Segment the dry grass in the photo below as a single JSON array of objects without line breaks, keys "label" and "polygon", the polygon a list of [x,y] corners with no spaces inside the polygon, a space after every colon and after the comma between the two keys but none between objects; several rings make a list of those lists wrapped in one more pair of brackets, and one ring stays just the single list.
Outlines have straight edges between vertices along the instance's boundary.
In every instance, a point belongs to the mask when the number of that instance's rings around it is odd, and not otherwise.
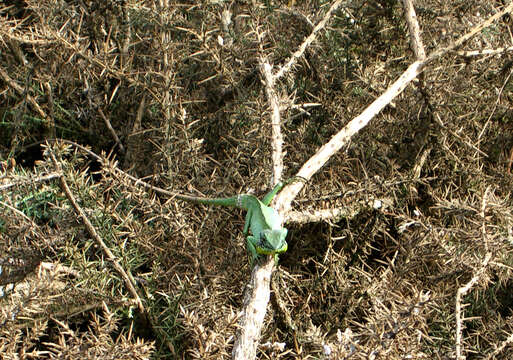
[{"label": "dry grass", "polygon": [[[291,68],[272,84],[260,70],[263,59],[279,70],[323,18],[332,4],[324,1],[184,2],[167,1],[71,2],[25,0],[5,2],[0,11],[0,282],[0,352],[7,358],[129,358],[216,359],[231,358],[245,289],[250,273],[242,236],[243,214],[230,209],[204,207],[175,201],[136,184],[126,173],[165,189],[209,196],[265,192],[281,170],[284,178],[294,175],[317,150],[381,95],[422,53],[413,48],[401,1],[343,1]],[[512,14],[502,16],[458,48],[430,62],[419,77],[377,115],[313,176],[295,201],[289,219],[289,251],[281,256],[260,340],[259,359],[406,359],[507,359],[512,357],[513,210],[510,151],[513,147]],[[505,7],[505,1],[447,1],[419,0],[414,2],[421,32],[419,38],[427,56],[445,47]],[[271,126],[272,88],[277,97],[283,142],[283,169],[277,169],[275,134]],[[64,143],[41,144],[51,138],[65,138],[91,150]]]}]

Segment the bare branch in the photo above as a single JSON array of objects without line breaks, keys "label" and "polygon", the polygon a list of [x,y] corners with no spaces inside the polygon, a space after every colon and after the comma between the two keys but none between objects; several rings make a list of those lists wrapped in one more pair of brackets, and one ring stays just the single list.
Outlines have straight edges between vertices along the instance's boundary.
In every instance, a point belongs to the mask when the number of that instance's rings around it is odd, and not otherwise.
[{"label": "bare branch", "polygon": [[511,47],[503,47],[495,49],[487,49],[468,51],[459,51],[455,52],[460,56],[467,57],[472,57],[484,55],[496,55],[504,53],[513,51],[513,46],[509,46]]},{"label": "bare branch", "polygon": [[426,55],[420,34],[420,28],[414,8],[411,0],[402,0],[405,11],[405,15],[406,21],[408,25],[410,36],[411,44],[417,60],[421,60],[425,59]]},{"label": "bare branch", "polygon": [[284,65],[280,69],[275,76],[275,80],[280,79],[284,74],[288,72],[291,68],[303,54],[308,46],[315,40],[318,32],[323,29],[328,21],[331,17],[332,13],[338,9],[342,5],[342,0],[337,0],[330,8],[323,18],[314,28],[311,33],[304,41],[299,48]]},{"label": "bare branch", "polygon": [[31,224],[34,228],[38,228],[37,224],[31,219],[21,211],[14,207],[2,201],[0,201],[0,205],[2,205],[8,208],[12,211],[16,213],[24,218],[31,223]]},{"label": "bare branch", "polygon": [[271,276],[274,266],[274,261],[271,256],[265,264],[254,266],[250,281],[246,288],[243,308],[239,322],[239,328],[232,353],[232,359],[237,360],[255,359],[256,355],[257,346],[260,339],[261,330],[270,296],[270,286]]},{"label": "bare branch", "polygon": [[[466,41],[499,18],[513,10],[513,1],[501,11],[474,27],[467,33],[448,46],[435,51],[428,57],[422,60],[418,60],[411,64],[401,76],[381,95],[372,103],[359,115],[348,123],[345,127],[332,137],[329,142],[323,145],[302,167],[296,175],[309,180],[325,163],[345,145],[347,144],[351,137],[368,124],[373,117],[377,114],[406,88],[406,86],[424,70],[425,66],[449,52],[454,50],[460,46]],[[304,185],[302,182],[295,182],[286,187],[278,196],[276,202],[276,207],[281,214],[285,213],[290,209],[290,205],[292,201],[297,195]]]},{"label": "bare branch", "polygon": [[302,224],[316,222],[322,222],[337,221],[343,218],[350,219],[354,218],[363,211],[371,209],[377,210],[386,208],[388,205],[393,203],[391,199],[382,199],[384,200],[375,199],[373,200],[364,200],[351,203],[347,206],[327,209],[320,209],[309,211],[289,211],[285,219],[285,223],[295,223]]},{"label": "bare branch", "polygon": [[483,274],[487,267],[492,255],[491,253],[487,253],[481,267],[474,275],[470,281],[464,286],[459,288],[457,292],[456,299],[455,313],[456,321],[456,360],[463,360],[466,358],[462,354],[463,350],[462,345],[462,338],[463,320],[461,315],[462,307],[462,298],[479,280]]},{"label": "bare branch", "polygon": [[[416,61],[381,95],[358,116],[349,122],[344,128],[331,138],[329,142],[323,145],[302,167],[296,175],[309,180],[321,167],[349,141],[351,137],[368,124],[373,117],[377,114],[397,96],[401,93],[410,82],[422,71],[425,61]],[[286,213],[289,209],[292,201],[304,185],[301,181],[289,185],[278,195],[277,202],[277,208],[279,212]]]},{"label": "bare branch", "polygon": [[[83,210],[77,202],[68,185],[63,174],[60,178],[61,186],[71,204],[84,223],[88,232],[106,255],[107,257],[112,263],[117,272],[121,275],[129,291],[133,297],[141,314],[146,315],[147,312],[139,296],[135,287],[135,282],[131,275],[126,272],[108,246],[104,242],[98,234]],[[62,169],[53,152],[50,152],[51,158],[59,173],[62,173]]]},{"label": "bare branch", "polygon": [[493,254],[488,249],[488,241],[486,233],[486,220],[485,218],[486,202],[490,188],[488,186],[483,196],[481,209],[482,225],[482,236],[487,252],[479,270],[475,273],[471,280],[465,285],[459,288],[456,295],[455,315],[456,321],[456,333],[455,337],[456,347],[456,360],[464,360],[466,357],[462,355],[463,351],[462,336],[463,322],[464,320],[461,315],[462,307],[462,297],[466,295],[469,290],[478,282],[486,270]]},{"label": "bare branch", "polygon": [[505,347],[512,343],[513,343],[513,334],[510,334],[507,339],[500,343],[500,345],[491,353],[487,355],[486,359],[488,360],[493,358],[494,360],[499,353],[503,351]]},{"label": "bare branch", "polygon": [[434,60],[444,55],[448,52],[454,50],[460,46],[479,32],[485,28],[491,25],[492,23],[513,10],[513,2],[510,2],[509,5],[502,10],[481,23],[472,28],[469,32],[465,34],[452,43],[447,47],[438,49],[429,56],[429,61]]},{"label": "bare branch", "polygon": [[53,179],[61,176],[61,174],[57,172],[52,172],[52,173],[33,179],[22,181],[20,182],[8,183],[1,185],[0,186],[0,191],[9,189],[11,187],[24,185],[51,180]]},{"label": "bare branch", "polygon": [[107,117],[105,115],[101,108],[99,106],[98,110],[100,114],[100,115],[104,121],[104,122],[108,129],[111,134],[119,147],[120,151],[123,153],[125,153],[125,151],[124,147],[116,133]]},{"label": "bare branch", "polygon": [[274,88],[275,78],[272,74],[272,68],[265,58],[260,58],[260,69],[265,81],[267,98],[271,108],[272,145],[273,183],[276,184],[281,179],[283,171],[283,138],[281,130],[281,124],[279,100]]}]

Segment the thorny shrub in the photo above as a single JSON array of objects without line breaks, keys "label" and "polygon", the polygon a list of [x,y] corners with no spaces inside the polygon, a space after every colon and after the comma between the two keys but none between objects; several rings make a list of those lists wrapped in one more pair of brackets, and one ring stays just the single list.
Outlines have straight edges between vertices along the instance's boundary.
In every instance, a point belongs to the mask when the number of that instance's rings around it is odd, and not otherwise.
[{"label": "thorny shrub", "polygon": [[[249,269],[241,232],[243,220],[238,211],[190,205],[156,196],[117,171],[116,167],[161,187],[189,193],[220,196],[246,192],[262,193],[269,187],[271,170],[269,110],[258,66],[258,57],[264,53],[276,67],[291,55],[326,12],[331,3],[313,0],[297,1],[57,1],[8,1],[0,9],[0,154],[2,170],[0,177],[0,351],[5,358],[186,358],[212,359],[229,358]],[[472,56],[454,52],[435,62],[316,175],[293,205],[297,211],[352,207],[351,215],[321,223],[289,224],[289,246],[272,281],[274,292],[260,347],[262,358],[453,359],[457,342],[455,300],[458,291],[481,271],[477,284],[463,295],[463,349],[468,358],[510,358],[513,354],[505,340],[513,333],[512,292],[513,249],[510,151],[513,147],[511,52]],[[294,68],[277,86],[281,99],[287,175],[293,175],[314,151],[383,92],[414,59],[400,1],[348,1],[334,16]],[[448,1],[418,0],[415,4],[427,53],[450,42],[496,12],[505,1]],[[148,313],[142,317],[124,281],[76,213],[60,185],[62,175],[93,227],[123,268],[132,276]],[[511,46],[511,15],[506,15],[466,43],[461,52]],[[111,160],[100,165],[90,154],[70,144],[42,143],[60,137],[84,145]],[[483,270],[483,260],[489,252],[493,257]]]}]

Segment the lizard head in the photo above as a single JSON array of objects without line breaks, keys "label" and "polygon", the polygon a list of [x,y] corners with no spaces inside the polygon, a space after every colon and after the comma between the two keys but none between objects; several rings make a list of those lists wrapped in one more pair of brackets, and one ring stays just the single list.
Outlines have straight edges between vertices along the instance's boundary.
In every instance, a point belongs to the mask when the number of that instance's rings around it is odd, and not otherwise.
[{"label": "lizard head", "polygon": [[286,251],[288,247],[286,240],[287,233],[287,229],[283,228],[278,229],[266,229],[262,231],[261,236],[260,242],[257,246],[257,253],[269,255],[271,254],[282,253]]}]

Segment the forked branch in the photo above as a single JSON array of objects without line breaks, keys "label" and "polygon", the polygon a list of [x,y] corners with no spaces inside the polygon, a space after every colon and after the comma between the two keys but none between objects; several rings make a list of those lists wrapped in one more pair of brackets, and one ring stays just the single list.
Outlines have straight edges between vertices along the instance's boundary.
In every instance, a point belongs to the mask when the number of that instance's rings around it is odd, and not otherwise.
[{"label": "forked branch", "polygon": [[[504,9],[474,27],[468,32],[446,47],[440,48],[424,59],[415,61],[406,70],[389,88],[372,103],[359,115],[348,123],[345,127],[336,134],[324,145],[302,166],[297,175],[306,179],[310,179],[313,175],[323,167],[326,162],[344,146],[345,146],[354,135],[368,124],[376,115],[405,89],[407,85],[419,75],[425,68],[429,64],[448,53],[456,49],[468,40],[495,21],[513,10],[513,2],[511,2]],[[297,195],[304,185],[301,181],[288,185],[277,197],[276,202],[276,208],[281,214],[286,214],[290,208],[291,202]]]}]

